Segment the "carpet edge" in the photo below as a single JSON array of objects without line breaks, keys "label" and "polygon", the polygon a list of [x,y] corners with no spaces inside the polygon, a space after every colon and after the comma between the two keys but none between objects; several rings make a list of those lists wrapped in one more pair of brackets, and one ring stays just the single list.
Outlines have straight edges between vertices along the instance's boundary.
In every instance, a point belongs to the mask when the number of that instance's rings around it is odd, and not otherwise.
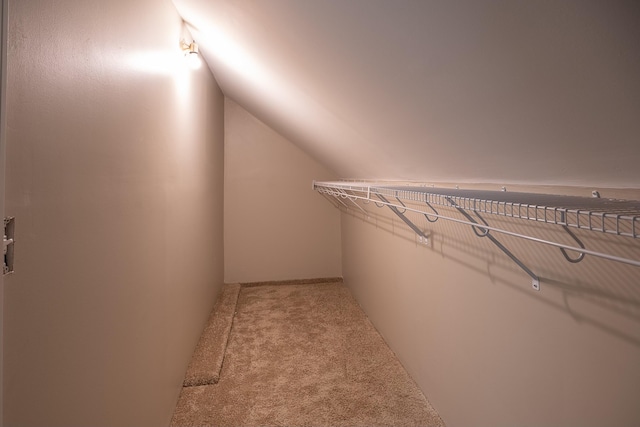
[{"label": "carpet edge", "polygon": [[[225,284],[202,332],[191,359],[183,380],[183,387],[189,387],[216,384],[219,380],[233,320],[241,287],[240,284]],[[206,358],[208,352],[214,352],[213,358]]]}]

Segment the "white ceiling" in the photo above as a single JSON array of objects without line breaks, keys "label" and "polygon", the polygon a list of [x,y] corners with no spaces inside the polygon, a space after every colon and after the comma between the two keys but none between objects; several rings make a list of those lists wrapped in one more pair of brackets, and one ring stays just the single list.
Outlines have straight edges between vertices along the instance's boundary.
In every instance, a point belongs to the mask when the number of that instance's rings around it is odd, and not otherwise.
[{"label": "white ceiling", "polygon": [[484,1],[428,0],[174,0],[225,94],[343,177],[437,181],[588,185],[640,187],[640,2],[573,0]]}]

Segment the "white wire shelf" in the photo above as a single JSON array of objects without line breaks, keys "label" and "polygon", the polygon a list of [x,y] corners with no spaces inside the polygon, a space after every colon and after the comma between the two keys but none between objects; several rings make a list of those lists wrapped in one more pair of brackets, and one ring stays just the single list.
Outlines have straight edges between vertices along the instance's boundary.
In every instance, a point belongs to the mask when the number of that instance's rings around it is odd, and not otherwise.
[{"label": "white wire shelf", "polygon": [[478,212],[541,222],[636,238],[640,237],[640,201],[632,200],[623,200],[515,192],[452,189],[410,186],[370,186],[363,183],[339,182],[314,182],[314,189],[321,193],[345,198],[349,197],[370,200],[378,194],[389,198],[426,203],[437,206],[452,206],[451,201],[463,209]]},{"label": "white wire shelf", "polygon": [[[313,189],[323,195],[334,198],[346,208],[356,207],[362,209],[356,202],[361,201],[365,203],[372,201],[379,207],[387,206],[421,237],[428,237],[402,213],[409,211],[423,214],[430,223],[440,219],[470,225],[479,237],[488,237],[533,278],[533,287],[539,289],[538,278],[499,242],[489,232],[496,232],[558,247],[569,262],[576,263],[582,261],[585,255],[591,255],[640,267],[640,261],[600,252],[588,250],[570,228],[621,236],[636,239],[640,237],[640,200],[624,200],[516,192],[454,189],[429,187],[413,185],[391,185],[362,182],[313,182]],[[568,245],[490,226],[484,218],[484,214],[495,215],[562,226],[578,246]],[[462,214],[465,219],[441,215],[436,208],[442,206],[453,208]],[[575,251],[580,254],[577,258],[572,258],[565,250]]]}]

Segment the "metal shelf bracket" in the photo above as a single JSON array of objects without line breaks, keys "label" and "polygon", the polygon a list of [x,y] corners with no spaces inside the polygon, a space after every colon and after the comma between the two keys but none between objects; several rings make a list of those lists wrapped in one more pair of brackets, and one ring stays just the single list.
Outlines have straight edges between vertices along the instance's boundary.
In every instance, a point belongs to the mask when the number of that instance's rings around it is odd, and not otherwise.
[{"label": "metal shelf bracket", "polygon": [[[521,261],[499,241],[491,234],[489,229],[479,227],[475,225],[471,225],[474,232],[478,237],[487,237],[496,246],[512,260],[524,271],[532,278],[532,288],[538,292],[540,289],[540,278],[534,273]],[[454,208],[460,212],[469,222],[480,225],[468,212],[460,207],[449,197],[448,200]],[[488,227],[489,225],[479,213],[475,212],[479,219]],[[481,228],[481,233],[476,229]]]},{"label": "metal shelf bracket", "polygon": [[[583,243],[571,230],[566,224],[566,213],[561,211],[560,219],[561,223],[563,223],[562,227],[569,235],[582,249],[587,249]],[[573,258],[569,256],[565,249],[561,247],[560,250],[562,254],[567,261],[571,263],[577,263],[582,261],[585,256],[585,252],[578,252],[581,254],[577,258]]]},{"label": "metal shelf bracket", "polygon": [[377,197],[385,204],[389,207],[392,212],[393,212],[422,239],[422,242],[426,244],[428,241],[428,236],[421,230],[410,220],[403,213],[406,212],[406,206],[401,201],[403,206],[405,206],[405,210],[402,212],[395,206],[389,203],[389,202],[382,194],[377,194]]}]

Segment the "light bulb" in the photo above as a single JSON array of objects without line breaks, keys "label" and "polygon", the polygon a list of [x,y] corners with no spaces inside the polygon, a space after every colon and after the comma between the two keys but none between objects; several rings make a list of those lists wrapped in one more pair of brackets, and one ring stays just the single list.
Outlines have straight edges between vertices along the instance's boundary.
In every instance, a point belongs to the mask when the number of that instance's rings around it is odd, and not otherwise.
[{"label": "light bulb", "polygon": [[197,52],[190,52],[186,54],[186,58],[187,64],[190,69],[195,70],[200,68],[202,64],[202,61]]}]

